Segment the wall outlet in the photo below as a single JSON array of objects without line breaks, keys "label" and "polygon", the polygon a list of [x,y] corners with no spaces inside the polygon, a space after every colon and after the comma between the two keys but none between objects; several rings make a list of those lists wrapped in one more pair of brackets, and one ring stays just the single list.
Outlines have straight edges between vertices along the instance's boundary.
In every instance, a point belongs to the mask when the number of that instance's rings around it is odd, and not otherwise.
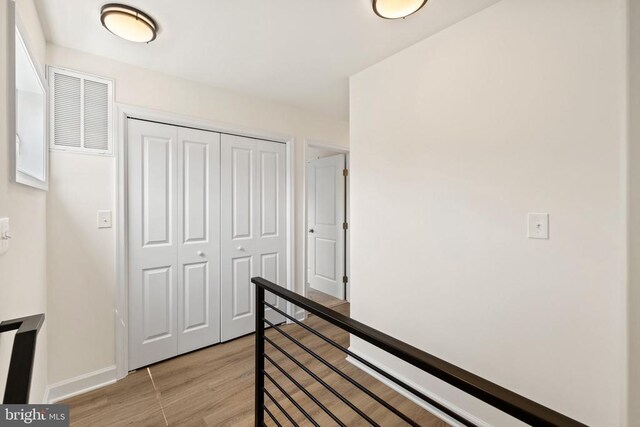
[{"label": "wall outlet", "polygon": [[97,225],[99,229],[102,228],[111,228],[112,226],[112,212],[108,210],[104,211],[98,211],[97,214],[97,218],[98,222]]},{"label": "wall outlet", "polygon": [[0,255],[1,255],[7,252],[9,248],[9,243],[11,238],[10,229],[9,218],[0,218]]},{"label": "wall outlet", "polygon": [[549,239],[549,213],[528,213],[528,220],[527,237],[530,239]]}]

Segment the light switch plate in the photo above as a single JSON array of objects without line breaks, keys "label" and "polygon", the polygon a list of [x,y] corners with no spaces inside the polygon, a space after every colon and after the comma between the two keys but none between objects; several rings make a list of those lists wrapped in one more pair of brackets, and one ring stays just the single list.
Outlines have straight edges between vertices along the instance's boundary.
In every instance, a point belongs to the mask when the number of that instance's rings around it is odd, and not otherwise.
[{"label": "light switch plate", "polygon": [[112,226],[112,212],[108,210],[104,211],[99,211],[97,212],[98,228],[111,228]]},{"label": "light switch plate", "polygon": [[10,229],[9,218],[0,218],[0,255],[1,255],[7,252],[9,248],[9,243],[11,238]]},{"label": "light switch plate", "polygon": [[528,220],[527,237],[531,239],[549,239],[549,213],[528,213]]}]

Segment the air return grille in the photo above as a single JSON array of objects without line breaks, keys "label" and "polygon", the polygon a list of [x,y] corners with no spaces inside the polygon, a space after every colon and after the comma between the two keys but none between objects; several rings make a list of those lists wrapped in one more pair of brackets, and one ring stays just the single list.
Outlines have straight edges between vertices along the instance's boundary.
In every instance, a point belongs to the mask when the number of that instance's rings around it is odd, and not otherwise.
[{"label": "air return grille", "polygon": [[110,154],[112,150],[112,104],[113,100],[112,81],[65,70],[50,68],[51,101],[52,117],[51,145],[53,149],[65,150],[96,154]]}]

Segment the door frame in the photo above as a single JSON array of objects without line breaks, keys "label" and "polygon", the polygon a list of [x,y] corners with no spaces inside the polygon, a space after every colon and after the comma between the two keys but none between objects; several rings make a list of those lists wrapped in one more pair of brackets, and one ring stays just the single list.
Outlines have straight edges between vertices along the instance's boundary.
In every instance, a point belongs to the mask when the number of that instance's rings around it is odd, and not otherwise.
[{"label": "door frame", "polygon": [[[127,249],[128,235],[127,212],[128,185],[127,168],[127,119],[135,118],[183,127],[188,127],[225,134],[229,134],[278,142],[286,144],[286,212],[287,230],[286,269],[287,273],[286,284],[287,289],[294,290],[295,223],[294,218],[295,208],[294,204],[295,184],[294,178],[295,168],[294,161],[295,137],[288,135],[254,129],[238,125],[193,118],[178,114],[169,113],[152,109],[117,103],[115,107],[116,111],[114,123],[116,130],[117,140],[114,146],[114,153],[116,160],[116,192],[115,199],[116,221],[116,272],[117,288],[115,318],[115,346],[116,376],[118,380],[128,376],[128,328],[129,324],[128,313],[128,253]],[[288,302],[286,311],[290,315],[294,315],[294,307]]]},{"label": "door frame", "polygon": [[[304,284],[303,291],[303,295],[307,297],[308,269],[308,238],[307,233],[308,229],[308,219],[307,214],[308,208],[307,179],[308,161],[312,159],[308,155],[308,148],[315,148],[333,151],[339,154],[345,154],[346,162],[346,168],[349,169],[350,165],[350,152],[348,147],[313,140],[305,139],[304,148],[304,171],[302,184],[303,204],[303,222],[304,226],[303,251],[303,261],[302,265],[303,271],[302,275]],[[350,301],[350,290],[351,286],[350,269],[350,202],[351,198],[350,193],[350,180],[347,176],[346,187],[346,207],[345,220],[349,225],[345,238],[345,252],[346,256],[345,263],[345,272],[349,280],[346,286],[345,293],[346,301]]]}]

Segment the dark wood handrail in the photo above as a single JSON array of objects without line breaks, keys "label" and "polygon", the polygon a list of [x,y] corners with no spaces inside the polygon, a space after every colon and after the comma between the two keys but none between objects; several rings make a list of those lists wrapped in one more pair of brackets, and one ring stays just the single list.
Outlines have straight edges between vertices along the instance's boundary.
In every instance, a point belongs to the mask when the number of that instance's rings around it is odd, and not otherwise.
[{"label": "dark wood handrail", "polygon": [[27,404],[29,400],[29,396],[35,353],[37,336],[45,318],[44,314],[39,314],[0,322],[0,333],[17,329],[14,339],[3,402],[5,404]]},{"label": "dark wood handrail", "polygon": [[260,277],[251,278],[252,283],[278,296],[381,349],[451,385],[517,419],[530,425],[541,426],[584,426],[586,425],[540,404],[437,357],[364,324]]}]

